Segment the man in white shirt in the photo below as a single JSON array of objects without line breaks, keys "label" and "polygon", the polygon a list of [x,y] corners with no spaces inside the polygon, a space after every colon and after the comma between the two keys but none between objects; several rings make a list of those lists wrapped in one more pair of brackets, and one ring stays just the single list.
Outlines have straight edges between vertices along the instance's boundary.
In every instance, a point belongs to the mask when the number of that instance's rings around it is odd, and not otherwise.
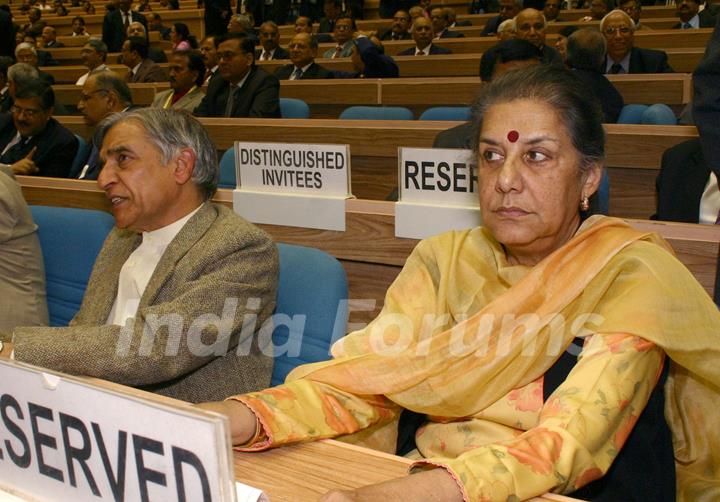
[{"label": "man in white shirt", "polygon": [[[97,182],[110,201],[117,228],[111,232],[96,261],[81,308],[68,327],[16,328],[13,333],[14,359],[64,372],[101,378],[193,402],[221,399],[235,393],[264,388],[269,384],[272,367],[269,326],[262,328],[274,309],[278,267],[277,251],[269,236],[226,207],[208,202],[216,190],[218,167],[215,148],[202,125],[186,113],[154,107],[111,115],[101,124],[97,136],[104,165]],[[260,329],[263,342],[255,332]]]},{"label": "man in white shirt", "polygon": [[82,86],[91,74],[95,74],[110,70],[105,62],[108,49],[103,41],[95,39],[90,39],[83,47],[81,51],[81,56],[83,63],[89,70],[88,72],[84,74],[76,81],[76,85]]}]

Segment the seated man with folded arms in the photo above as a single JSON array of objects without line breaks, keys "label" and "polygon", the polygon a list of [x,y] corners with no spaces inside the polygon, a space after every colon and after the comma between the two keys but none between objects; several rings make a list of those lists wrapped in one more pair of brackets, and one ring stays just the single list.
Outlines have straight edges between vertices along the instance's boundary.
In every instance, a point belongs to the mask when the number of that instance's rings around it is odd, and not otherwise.
[{"label": "seated man with folded arms", "polygon": [[23,197],[21,188],[15,179],[11,169],[0,166],[0,299],[0,338],[3,342],[9,341],[8,336],[16,326],[47,325],[48,315],[45,291],[45,277],[42,253],[37,235],[37,227],[33,222],[30,211]]},{"label": "seated man with folded arms", "polygon": [[[278,268],[277,250],[269,236],[224,206],[211,203],[218,177],[216,150],[203,126],[187,112],[147,108],[111,115],[100,126],[102,170],[97,182],[111,203],[117,226],[109,235],[97,259],[80,309],[68,327],[24,327],[13,330],[14,359],[63,372],[101,378],[190,402],[222,398],[232,394],[265,387],[270,383],[272,364],[267,341],[262,343],[254,332],[262,326],[274,310]],[[247,326],[249,317],[257,318],[257,323]]]},{"label": "seated man with folded arms", "polygon": [[412,36],[416,46],[411,48],[406,49],[397,53],[398,56],[427,55],[431,55],[452,54],[451,50],[432,43],[434,35],[431,21],[423,17],[417,17],[413,22]]},{"label": "seated man with folded arms", "polygon": [[201,102],[204,96],[202,89],[205,73],[205,67],[201,55],[195,51],[174,51],[169,67],[169,79],[171,89],[157,93],[152,103],[153,107],[184,109],[192,112]]},{"label": "seated man with folded arms", "polygon": [[53,117],[55,97],[52,87],[39,81],[25,82],[14,90],[14,102],[11,108],[11,113],[0,116],[0,163],[8,166],[16,174],[67,178],[78,147],[78,139]]},{"label": "seated man with folded arms", "polygon": [[[128,86],[115,72],[109,71],[93,75],[85,81],[77,108],[82,115],[86,124],[95,130],[102,120],[111,114],[128,110],[132,105],[132,95]],[[91,180],[96,180],[102,167],[99,155],[99,149],[94,137],[90,139],[90,146],[88,156],[81,167],[69,174],[71,178]]]},{"label": "seated man with folded arms", "polygon": [[279,80],[255,64],[255,45],[253,40],[239,33],[229,33],[217,39],[217,53],[219,61],[219,71],[222,78],[214,78],[209,84],[204,98],[194,112],[197,117],[243,117],[280,118],[279,97]]},{"label": "seated man with folded arms", "polygon": [[332,72],[314,62],[318,49],[318,43],[316,37],[304,32],[296,34],[291,40],[288,46],[290,53],[290,59],[292,63],[280,67],[275,71],[275,75],[278,79],[283,80],[322,79],[333,78]]},{"label": "seated man with folded arms", "polygon": [[634,35],[635,27],[634,22],[627,13],[621,10],[613,10],[600,21],[600,30],[607,40],[607,55],[604,67],[604,73],[615,74],[659,73],[668,73],[673,71],[669,64],[667,55],[664,51],[634,47]]}]

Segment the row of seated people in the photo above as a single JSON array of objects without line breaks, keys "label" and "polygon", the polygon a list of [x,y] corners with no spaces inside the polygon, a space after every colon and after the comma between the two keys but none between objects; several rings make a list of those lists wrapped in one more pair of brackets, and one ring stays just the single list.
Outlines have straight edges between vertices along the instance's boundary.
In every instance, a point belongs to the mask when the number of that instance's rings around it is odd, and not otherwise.
[{"label": "row of seated people", "polygon": [[[708,419],[720,398],[720,368],[711,362],[720,357],[720,313],[707,294],[658,236],[635,231],[620,219],[582,216],[601,180],[604,142],[599,102],[584,93],[584,83],[573,71],[538,64],[497,76],[481,92],[473,125],[478,132],[479,198],[485,226],[443,234],[420,243],[389,290],[379,319],[333,346],[333,360],[297,368],[282,386],[268,389],[273,362],[260,328],[273,312],[278,272],[277,250],[268,235],[223,206],[210,203],[218,173],[213,144],[201,124],[187,113],[152,108],[111,115],[97,134],[105,165],[97,182],[109,200],[116,225],[99,253],[81,308],[68,327],[49,327],[41,311],[35,323],[0,327],[1,356],[67,373],[101,378],[191,402],[215,401],[200,406],[229,415],[233,443],[249,452],[331,436],[415,459],[411,475],[348,493],[331,495],[326,500],[467,500],[525,500],[551,490],[593,500],[691,501],[717,488],[719,467],[712,454],[720,444],[717,428]],[[19,190],[6,169],[0,175],[0,186],[13,195],[3,215],[17,210],[15,239],[4,245],[24,248],[23,264],[38,276],[40,251]],[[499,319],[532,317],[543,317],[523,336],[505,338]],[[15,292],[2,296],[42,310],[43,293],[26,287],[24,300]],[[699,448],[688,462],[674,437]],[[200,331],[200,320],[213,316],[224,322]],[[3,275],[1,284],[13,284],[17,271]],[[399,333],[391,319],[400,319],[408,326]],[[599,321],[577,323],[590,313]],[[246,325],[247,316],[258,320],[251,330]],[[162,323],[171,314],[175,325]]]},{"label": "row of seated people", "polygon": [[[76,141],[73,136],[41,110],[46,109],[41,99],[26,106],[27,100],[22,99],[15,109],[18,115],[12,121],[7,114],[0,136],[1,161],[13,165],[16,173],[95,179],[100,169],[95,142],[90,138],[91,147],[82,163],[75,162],[75,169],[71,170],[76,148],[67,146]],[[624,106],[623,98],[606,78],[596,69],[604,54],[604,40],[598,31],[587,29],[571,34],[568,53],[568,63],[585,82],[585,88],[600,99],[606,124],[615,122]],[[92,74],[84,83],[78,108],[88,125],[94,127],[109,114],[133,107],[130,92],[123,80],[108,70]],[[153,107],[195,110],[203,104],[204,93],[202,92],[203,66],[199,56],[192,53],[177,53],[171,65],[171,88],[156,95]],[[542,63],[542,55],[536,46],[522,40],[510,40],[501,43],[484,54],[480,71],[483,82],[490,82],[494,74],[520,66]],[[664,165],[658,178],[659,201],[658,214],[663,219],[671,208],[679,208],[673,187],[686,185],[680,182],[662,183],[673,171],[669,169],[680,164],[676,161]],[[461,125],[439,134],[433,146],[447,148],[467,148],[471,146],[470,130],[467,125]],[[45,114],[47,130],[26,130],[29,125],[28,114],[34,113],[39,116]],[[216,99],[208,106],[215,107],[215,116],[225,116],[229,102]],[[717,182],[708,184],[710,195],[705,196],[711,207],[717,204],[715,197]],[[33,141],[11,148],[13,138],[34,136]],[[11,79],[13,90],[22,86],[23,77],[15,75],[13,70]],[[705,171],[704,180],[709,180],[709,167],[700,164],[695,172]],[[697,209],[703,190],[694,199],[687,199],[685,207],[694,200]],[[234,100],[233,106],[247,106],[244,100]],[[707,222],[707,218],[699,219],[695,209],[695,221]],[[196,113],[203,117],[207,110],[201,109]],[[215,76],[216,82],[222,81],[222,76]],[[26,157],[36,147],[30,159]],[[62,155],[54,155],[54,151],[61,151]],[[694,221],[685,217],[682,221]],[[23,107],[31,111],[22,112]],[[667,219],[678,219],[674,216]]]}]

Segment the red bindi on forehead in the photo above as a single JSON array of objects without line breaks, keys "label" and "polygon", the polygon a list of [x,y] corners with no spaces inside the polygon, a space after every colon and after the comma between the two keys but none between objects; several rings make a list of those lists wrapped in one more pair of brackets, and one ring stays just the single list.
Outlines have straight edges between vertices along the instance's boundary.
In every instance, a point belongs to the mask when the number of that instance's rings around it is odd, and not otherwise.
[{"label": "red bindi on forehead", "polygon": [[516,142],[519,138],[519,134],[517,131],[513,130],[510,130],[507,135],[507,139],[512,143]]}]

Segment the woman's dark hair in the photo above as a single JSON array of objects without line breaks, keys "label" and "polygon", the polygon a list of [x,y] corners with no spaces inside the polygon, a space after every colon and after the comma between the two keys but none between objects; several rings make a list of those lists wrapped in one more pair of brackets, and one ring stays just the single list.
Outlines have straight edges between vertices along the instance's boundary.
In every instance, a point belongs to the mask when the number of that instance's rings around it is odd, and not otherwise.
[{"label": "woman's dark hair", "polygon": [[[526,99],[546,103],[555,111],[569,134],[574,147],[581,157],[580,170],[584,173],[593,163],[603,163],[605,138],[602,122],[602,113],[600,103],[594,95],[588,92],[582,80],[570,70],[544,65],[536,65],[521,69],[510,71],[494,79],[490,83],[483,85],[472,107],[473,138],[472,143],[474,151],[478,149],[478,137],[481,130],[484,116],[488,109],[495,105]],[[523,113],[518,107],[517,113]]]},{"label": "woman's dark hair", "polygon": [[174,23],[174,27],[176,34],[180,36],[181,40],[188,41],[193,49],[198,49],[198,44],[196,38],[190,34],[189,27],[184,23]]}]

